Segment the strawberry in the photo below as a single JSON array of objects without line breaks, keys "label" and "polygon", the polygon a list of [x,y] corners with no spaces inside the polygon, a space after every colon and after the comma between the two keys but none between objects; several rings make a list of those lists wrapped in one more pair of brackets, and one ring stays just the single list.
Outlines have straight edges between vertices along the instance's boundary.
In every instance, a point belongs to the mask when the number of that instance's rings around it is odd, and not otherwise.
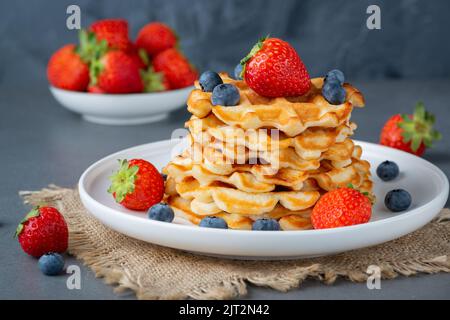
[{"label": "strawberry", "polygon": [[96,93],[98,94],[107,93],[98,86],[96,85],[92,85],[88,87],[87,91],[90,93]]},{"label": "strawberry", "polygon": [[47,68],[47,74],[49,82],[55,87],[68,90],[79,91],[85,91],[89,83],[89,68],[87,63],[85,63],[77,52],[75,44],[70,44],[61,48],[53,54],[49,61]]},{"label": "strawberry", "polygon": [[170,85],[170,88],[173,89],[183,88],[188,86],[193,85],[194,81],[198,78],[198,74],[196,70],[182,54],[175,49],[171,48],[164,51],[155,56],[153,62],[154,71],[163,73],[167,80]]},{"label": "strawberry", "polygon": [[145,50],[150,56],[154,56],[159,53],[167,49],[175,47],[177,43],[177,37],[173,31],[166,25],[162,23],[157,22],[153,22],[146,25],[139,31],[136,41],[136,46]]},{"label": "strawberry", "polygon": [[123,19],[106,19],[97,21],[90,26],[89,30],[96,35],[97,40],[106,40],[110,48],[121,50],[127,50],[131,45],[131,43],[128,34],[128,22]]},{"label": "strawberry", "polygon": [[149,162],[141,159],[134,159],[129,161],[125,160],[119,160],[120,166],[119,170],[109,178],[112,183],[107,192],[112,193],[112,194],[116,201],[129,209],[142,211],[147,210],[153,205],[160,202],[164,193],[164,182],[162,177],[158,170]]},{"label": "strawberry", "polygon": [[241,76],[246,82],[248,86],[261,96],[272,97],[300,96],[308,92],[311,86],[309,74],[303,63],[294,48],[284,41],[276,38],[262,38],[252,49],[248,55],[240,61],[243,68]]},{"label": "strawberry", "polygon": [[370,220],[372,208],[369,198],[353,188],[340,188],[328,192],[321,197],[314,207],[311,216],[312,223],[315,229],[333,228],[353,225],[365,223]]},{"label": "strawberry", "polygon": [[417,103],[414,114],[411,115],[399,114],[392,116],[385,124],[381,132],[380,139],[380,144],[408,152],[420,156],[424,153],[426,148],[432,147],[432,142],[441,139],[441,134],[433,128],[435,121],[435,116],[426,111],[424,105],[421,103]]},{"label": "strawberry", "polygon": [[18,226],[15,234],[23,250],[28,254],[38,258],[44,254],[52,252],[62,253],[66,251],[68,246],[68,227],[63,217],[58,210],[52,207],[46,207],[37,207],[30,211],[20,223]]},{"label": "strawberry", "polygon": [[126,52],[120,51],[109,51],[99,59],[92,62],[91,65],[91,81],[90,86],[97,86],[106,93],[131,93],[142,92],[144,88],[144,84],[140,76],[139,69],[136,63]]},{"label": "strawberry", "polygon": [[132,59],[135,62],[139,69],[146,69],[150,63],[149,58],[145,50],[143,49],[139,49],[133,45],[126,51],[127,53]]}]

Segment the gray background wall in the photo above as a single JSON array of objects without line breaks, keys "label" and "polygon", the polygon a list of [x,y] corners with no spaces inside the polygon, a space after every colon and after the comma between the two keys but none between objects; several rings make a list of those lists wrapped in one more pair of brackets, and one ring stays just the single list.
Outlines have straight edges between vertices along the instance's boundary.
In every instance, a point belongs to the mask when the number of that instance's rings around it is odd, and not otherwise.
[{"label": "gray background wall", "polygon": [[[0,4],[0,84],[5,83],[26,87],[35,83],[46,85],[45,68],[48,58],[54,50],[68,42],[75,42],[77,38],[76,32],[65,28],[66,9],[69,4],[79,4],[82,12],[82,26],[87,26],[94,20],[110,17],[122,17],[130,20],[131,36],[135,37],[140,27],[149,21],[158,20],[166,22],[176,30],[181,38],[184,51],[200,69],[231,70],[238,60],[246,54],[258,37],[268,34],[286,39],[296,47],[312,75],[319,75],[334,67],[341,68],[351,79],[408,78],[450,78],[450,24],[447,19],[450,12],[450,0],[401,0],[397,1],[379,0],[266,0],[131,0],[127,1],[47,0],[34,1],[18,0],[10,1],[2,0]],[[366,26],[366,7],[371,4],[380,5],[382,12],[382,30],[368,30]]]}]

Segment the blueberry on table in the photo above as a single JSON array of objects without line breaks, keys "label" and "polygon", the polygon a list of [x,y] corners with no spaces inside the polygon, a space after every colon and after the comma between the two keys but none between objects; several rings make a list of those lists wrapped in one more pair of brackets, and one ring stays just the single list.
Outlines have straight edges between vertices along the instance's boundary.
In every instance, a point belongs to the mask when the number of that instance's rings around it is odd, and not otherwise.
[{"label": "blueberry on table", "polygon": [[64,263],[64,259],[61,254],[55,253],[48,253],[41,256],[38,261],[38,267],[41,271],[44,274],[50,276],[58,275],[59,274],[63,271],[65,262]]},{"label": "blueberry on table", "polygon": [[241,74],[243,69],[243,67],[240,63],[238,64],[237,64],[234,70],[234,78],[237,80],[242,80]]},{"label": "blueberry on table", "polygon": [[148,214],[149,219],[158,221],[167,222],[172,222],[174,218],[174,214],[173,210],[168,204],[164,203],[159,203],[154,205],[149,209]]},{"label": "blueberry on table", "polygon": [[281,229],[279,223],[274,219],[259,219],[255,221],[252,226],[252,230],[259,231],[278,231]]},{"label": "blueberry on table", "polygon": [[213,105],[230,106],[234,106],[238,104],[240,100],[240,95],[239,91],[234,85],[230,84],[220,84],[214,88],[211,99]]},{"label": "blueberry on table", "polygon": [[378,177],[384,181],[390,181],[396,178],[399,174],[399,169],[398,165],[394,162],[390,161],[383,161],[377,168],[376,172],[378,176]]},{"label": "blueberry on table", "polygon": [[322,94],[327,101],[331,104],[335,105],[339,105],[345,102],[346,95],[346,91],[345,90],[339,82],[335,79],[325,82],[322,88]]},{"label": "blueberry on table", "polygon": [[335,69],[330,71],[329,71],[325,77],[325,82],[336,80],[342,85],[344,84],[345,80],[345,78],[343,72],[337,69]]},{"label": "blueberry on table", "polygon": [[227,229],[228,229],[228,226],[225,220],[219,217],[211,216],[209,216],[202,219],[199,224],[200,227],[212,228]]},{"label": "blueberry on table", "polygon": [[220,76],[216,72],[210,71],[206,71],[201,74],[201,75],[199,79],[199,84],[203,91],[206,92],[212,92],[214,88],[218,85],[222,84],[223,82]]},{"label": "blueberry on table", "polygon": [[407,210],[410,206],[412,201],[411,195],[406,190],[400,189],[390,190],[386,195],[385,200],[385,205],[390,211],[397,212],[403,211]]}]

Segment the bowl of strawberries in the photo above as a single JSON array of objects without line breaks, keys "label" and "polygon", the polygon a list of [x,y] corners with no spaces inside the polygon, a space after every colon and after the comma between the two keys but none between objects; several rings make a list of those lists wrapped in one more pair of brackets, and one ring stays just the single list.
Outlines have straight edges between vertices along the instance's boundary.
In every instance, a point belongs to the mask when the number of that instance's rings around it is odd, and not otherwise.
[{"label": "bowl of strawberries", "polygon": [[183,106],[198,76],[198,72],[178,48],[178,41],[174,31],[161,22],[153,22],[146,25],[140,30],[135,41],[129,39],[128,22],[122,19],[106,19],[95,22],[88,29],[79,31],[79,44],[68,44],[57,50],[50,59],[47,68],[47,75],[50,85],[50,91],[58,102],[64,107],[74,112],[81,114],[84,119],[91,122],[113,125],[132,125],[158,121],[168,116],[169,112]]}]

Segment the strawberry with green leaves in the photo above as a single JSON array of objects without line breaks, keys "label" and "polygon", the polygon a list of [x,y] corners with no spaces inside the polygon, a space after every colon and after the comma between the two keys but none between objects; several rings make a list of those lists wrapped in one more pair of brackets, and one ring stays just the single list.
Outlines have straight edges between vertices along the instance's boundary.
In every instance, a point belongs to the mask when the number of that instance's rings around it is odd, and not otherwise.
[{"label": "strawberry with green leaves", "polygon": [[385,124],[381,132],[380,139],[380,144],[404,151],[420,156],[425,152],[426,148],[432,147],[433,142],[441,139],[441,134],[434,129],[435,118],[434,115],[426,111],[423,103],[417,103],[414,114],[410,115],[402,114],[398,114],[391,117]]},{"label": "strawberry with green leaves", "polygon": [[142,211],[147,210],[155,204],[160,202],[164,193],[164,182],[162,177],[158,170],[149,162],[142,159],[133,159],[129,161],[125,160],[119,160],[120,167],[118,171],[110,177],[111,183],[108,192],[112,194],[116,201],[128,209]]}]

